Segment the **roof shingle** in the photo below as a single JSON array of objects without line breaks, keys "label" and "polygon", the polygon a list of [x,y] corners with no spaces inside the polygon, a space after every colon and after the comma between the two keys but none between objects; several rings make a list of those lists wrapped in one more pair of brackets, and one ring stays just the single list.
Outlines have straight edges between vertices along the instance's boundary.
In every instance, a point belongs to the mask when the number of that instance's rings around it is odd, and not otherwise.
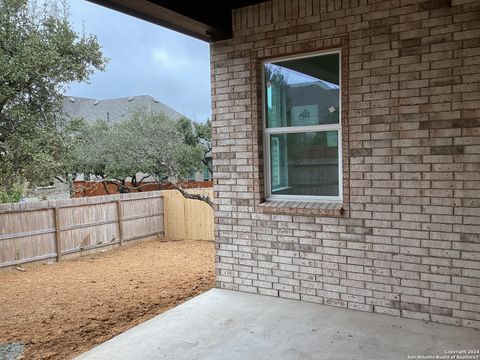
[{"label": "roof shingle", "polygon": [[101,100],[77,97],[64,97],[63,110],[66,115],[70,117],[84,118],[87,122],[92,122],[98,119],[102,119],[112,123],[120,122],[128,118],[131,113],[137,109],[146,109],[147,112],[156,113],[163,112],[170,118],[176,120],[185,116],[148,95],[136,96],[120,98]]}]

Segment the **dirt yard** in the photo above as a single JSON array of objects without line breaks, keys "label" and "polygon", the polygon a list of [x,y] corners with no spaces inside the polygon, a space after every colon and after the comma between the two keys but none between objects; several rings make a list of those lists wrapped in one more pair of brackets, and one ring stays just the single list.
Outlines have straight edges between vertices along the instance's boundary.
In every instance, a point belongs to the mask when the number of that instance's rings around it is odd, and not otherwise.
[{"label": "dirt yard", "polygon": [[170,308],[214,286],[214,243],[205,241],[179,241],[173,242],[149,241],[103,253],[64,262],[32,267],[23,272],[15,270],[0,272],[0,344],[23,341],[26,348],[21,359],[69,359],[118,334],[161,313]]}]

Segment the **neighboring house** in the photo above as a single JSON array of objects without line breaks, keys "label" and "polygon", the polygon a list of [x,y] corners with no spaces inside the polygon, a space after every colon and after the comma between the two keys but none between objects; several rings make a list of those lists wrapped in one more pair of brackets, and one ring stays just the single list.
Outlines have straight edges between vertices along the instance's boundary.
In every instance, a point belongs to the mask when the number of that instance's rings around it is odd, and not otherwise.
[{"label": "neighboring house", "polygon": [[[213,157],[217,252],[216,257],[217,287],[326,304],[351,309],[480,328],[480,27],[478,22],[479,0],[311,0],[235,1],[216,4],[215,11],[195,11],[200,4],[178,6],[177,2],[98,0],[96,2],[210,41],[213,119]],[[269,66],[277,66],[286,82],[263,77]],[[324,95],[312,96],[321,89],[330,88],[327,103]]]},{"label": "neighboring house", "polygon": [[134,110],[141,109],[146,109],[147,112],[152,113],[162,112],[171,118],[175,120],[185,116],[168,106],[160,102],[151,96],[145,95],[141,96],[136,96],[120,98],[100,100],[87,98],[75,97],[64,97],[63,108],[66,115],[73,118],[82,118],[89,122],[93,122],[99,119],[105,120],[109,123],[115,123],[120,122],[129,117]]},{"label": "neighboring house", "polygon": [[66,199],[70,198],[70,184],[55,178],[56,179],[47,180],[43,186],[37,187],[28,194],[22,201],[28,201],[51,200]]},{"label": "neighboring house", "polygon": [[[99,119],[103,119],[112,124],[123,121],[134,111],[138,109],[145,109],[150,113],[157,113],[162,112],[172,119],[177,120],[186,116],[173,109],[157,100],[151,96],[145,95],[141,96],[136,96],[120,98],[100,100],[76,97],[65,97],[63,108],[64,112],[70,117],[82,118],[89,122],[93,122]],[[189,176],[189,180],[200,181],[211,180],[211,176],[207,169],[202,170]],[[156,181],[152,177],[148,177],[143,181],[148,182]],[[206,154],[207,161],[211,162],[211,153]]]},{"label": "neighboring house", "polygon": [[[142,96],[136,96],[101,100],[86,98],[68,96],[64,97],[63,106],[63,110],[66,115],[71,118],[82,118],[88,122],[93,122],[99,119],[105,120],[111,124],[123,121],[134,111],[138,109],[146,109],[147,112],[154,113],[162,112],[172,119],[177,120],[185,116],[166,105],[160,102],[151,96],[144,95]],[[48,200],[70,198],[70,185],[57,179],[47,181],[46,185],[37,188],[33,191],[24,199],[25,201]],[[197,172],[190,175],[188,180],[199,181],[212,180],[211,174],[206,167],[201,171]],[[143,182],[153,182],[156,180],[151,177],[146,177]],[[207,162],[211,163],[211,151],[206,156]],[[76,180],[81,181],[85,180],[83,176],[79,176]],[[145,174],[139,174],[138,178],[143,178]]]}]

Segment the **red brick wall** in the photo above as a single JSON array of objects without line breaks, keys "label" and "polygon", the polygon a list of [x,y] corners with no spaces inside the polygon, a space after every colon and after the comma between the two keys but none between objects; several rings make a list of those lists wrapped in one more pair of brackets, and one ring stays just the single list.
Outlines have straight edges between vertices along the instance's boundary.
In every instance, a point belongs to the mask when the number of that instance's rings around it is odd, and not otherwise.
[{"label": "red brick wall", "polygon": [[[234,39],[215,43],[211,47],[214,188],[216,205],[217,283],[219,287],[315,302],[359,310],[480,328],[480,0],[295,0],[276,0],[234,11]],[[267,58],[332,48],[342,50],[342,117],[345,190],[343,205],[331,208],[319,202],[313,209],[301,203],[265,203],[263,185],[262,123],[260,61]]]},{"label": "red brick wall", "polygon": [[[84,197],[99,196],[119,193],[118,188],[116,184],[104,184],[100,182],[75,181],[73,184],[74,193],[73,197],[76,198]],[[150,191],[169,190],[174,188],[168,183],[143,183],[141,188],[143,192]],[[183,184],[183,188],[201,188],[212,187],[212,181],[190,181]],[[132,186],[131,182],[127,182],[125,186]],[[133,188],[131,192],[137,192]],[[108,191],[104,188],[107,187]]]}]

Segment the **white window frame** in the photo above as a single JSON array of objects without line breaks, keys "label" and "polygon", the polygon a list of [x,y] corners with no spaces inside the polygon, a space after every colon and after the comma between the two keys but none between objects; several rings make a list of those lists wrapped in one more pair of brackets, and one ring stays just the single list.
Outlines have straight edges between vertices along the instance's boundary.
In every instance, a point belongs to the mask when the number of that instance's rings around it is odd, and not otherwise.
[{"label": "white window frame", "polygon": [[[294,56],[277,57],[272,59],[265,60],[261,62],[262,89],[262,107],[264,147],[264,172],[265,196],[268,201],[298,201],[321,202],[332,202],[339,203],[343,201],[343,186],[342,129],[342,84],[341,52],[340,48],[335,50],[322,51]],[[265,69],[265,64],[274,64],[278,62],[319,56],[320,55],[338,54],[339,68],[339,120],[338,124],[331,124],[304,126],[267,128]],[[270,142],[270,135],[275,134],[301,133],[308,132],[325,132],[328,131],[338,131],[338,163],[339,195],[334,197],[330,196],[288,195],[276,195],[271,193],[271,165]]]}]

